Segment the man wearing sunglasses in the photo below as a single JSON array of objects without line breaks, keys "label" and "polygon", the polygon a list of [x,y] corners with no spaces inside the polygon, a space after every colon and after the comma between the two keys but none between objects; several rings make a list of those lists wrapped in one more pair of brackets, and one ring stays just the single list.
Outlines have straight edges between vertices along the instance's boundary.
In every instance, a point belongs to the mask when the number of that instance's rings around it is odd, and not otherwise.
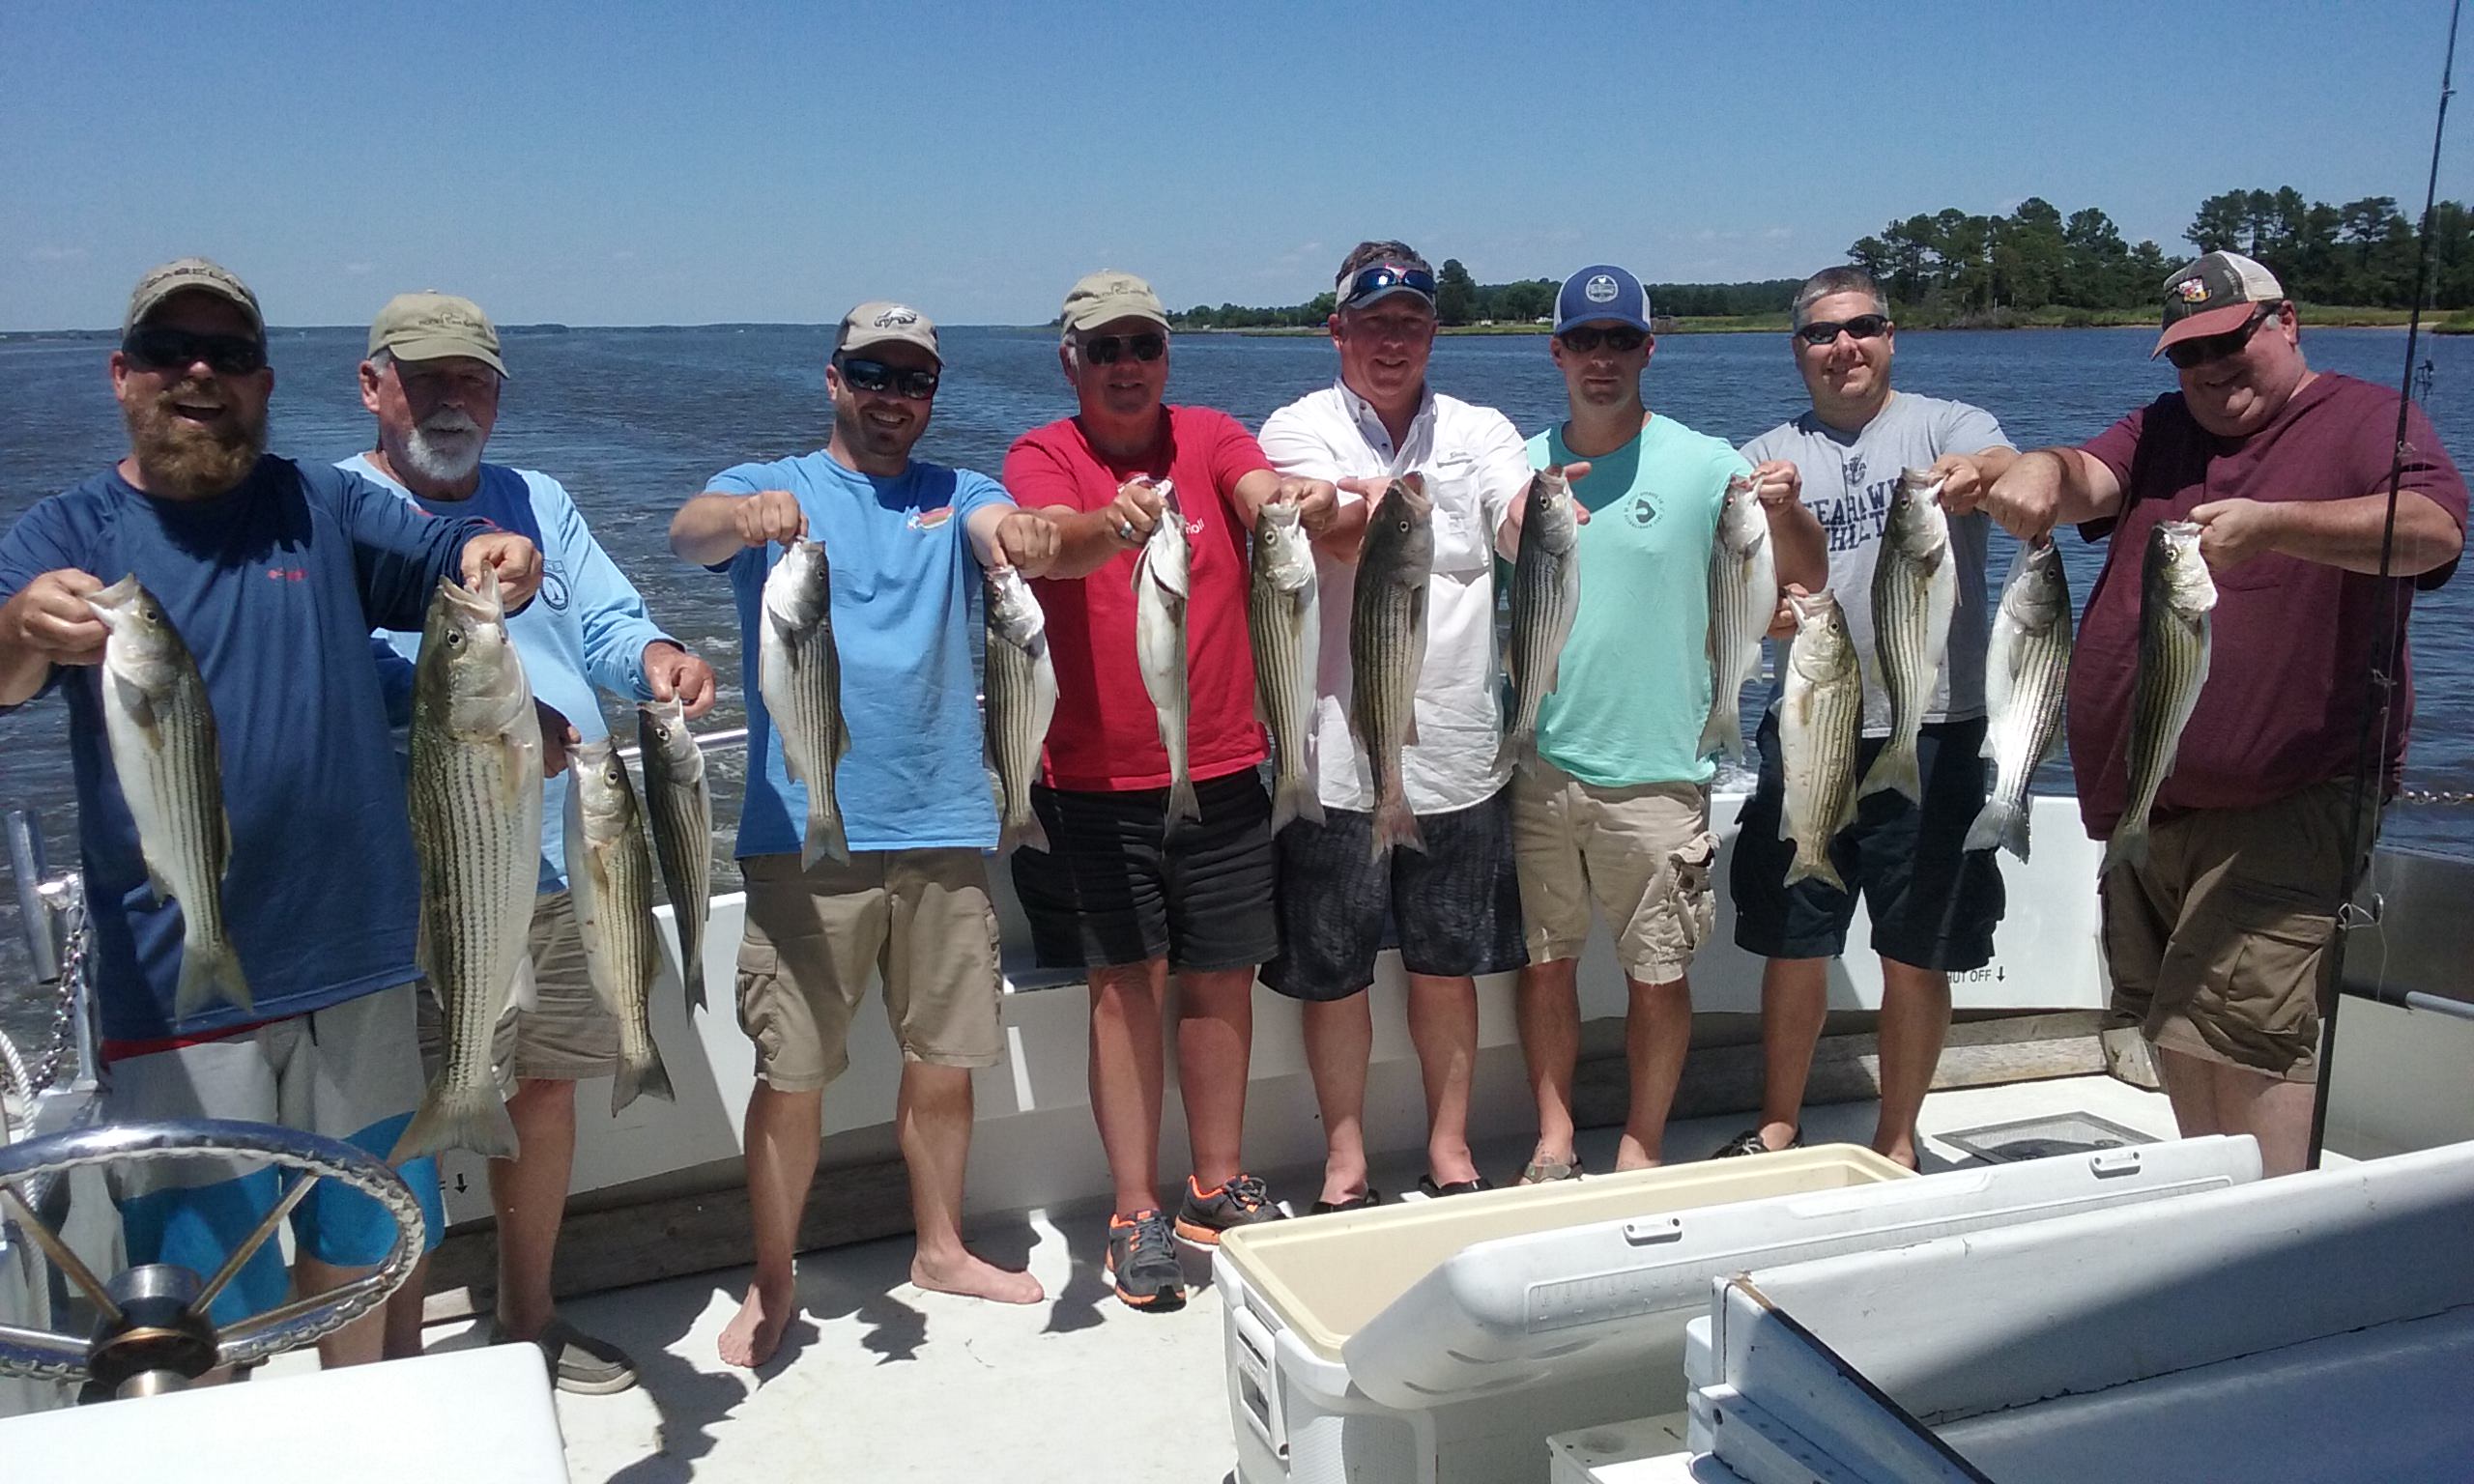
[{"label": "man wearing sunglasses", "polygon": [[[2079,629],[2067,710],[2068,743],[2083,816],[2091,837],[2110,839],[2127,804],[2126,740],[2133,721],[2144,552],[2159,521],[2195,521],[2216,586],[2209,671],[2152,812],[2145,858],[2116,866],[2101,882],[2102,922],[2115,1016],[2150,1041],[2182,1134],[2253,1133],[2270,1174],[2304,1167],[2318,1064],[2320,958],[2335,930],[2345,878],[2376,832],[2346,840],[2365,704],[2388,704],[2379,798],[2395,794],[2414,707],[2402,642],[2414,591],[2435,588],[2454,573],[2467,512],[2466,486],[2420,408],[2407,408],[2402,456],[2394,444],[2400,411],[2397,391],[2307,365],[2294,308],[2268,269],[2237,252],[2208,252],[2166,281],[2157,347],[2176,369],[2178,385],[2081,446],[2033,450],[1983,492],[1982,506],[2024,540],[2069,521],[2109,547]],[[2400,478],[2388,592],[2378,577],[2393,459]],[[2374,702],[2370,671],[2392,675],[2397,690]],[[2393,599],[2393,632],[2380,629],[2385,601]]]},{"label": "man wearing sunglasses", "polygon": [[[433,519],[343,471],[265,454],[273,379],[259,301],[235,274],[200,258],[151,270],[133,292],[110,369],[130,449],[115,467],[34,506],[0,541],[0,710],[59,688],[68,703],[105,1077],[104,1109],[112,1119],[223,1118],[304,1127],[387,1156],[424,1092],[415,1030],[417,869],[405,801],[368,637],[370,618],[417,630],[440,581],[496,573],[510,608],[531,600],[542,570],[530,541],[473,520]],[[181,906],[157,893],[104,733],[103,627],[87,599],[127,574],[143,584],[189,647],[213,707],[229,849],[222,906],[251,1004],[176,1011],[184,956]],[[211,1274],[280,1202],[283,1182],[261,1164],[180,1161],[136,1168],[122,1179],[122,1215],[132,1263],[172,1262]],[[394,1221],[365,1196],[320,1186],[292,1214],[300,1281],[320,1291],[385,1258],[394,1239]],[[273,1308],[289,1297],[282,1257],[264,1244],[212,1307],[218,1325]],[[384,1322],[375,1315],[320,1344],[329,1365],[379,1358]],[[431,1244],[445,1229],[433,1164],[422,1158],[402,1171],[423,1204]]]},{"label": "man wearing sunglasses", "polygon": [[1984,668],[1990,631],[1986,570],[1989,521],[1969,511],[1973,495],[2016,456],[1993,415],[1972,406],[1891,389],[1895,328],[1874,280],[1855,268],[1829,268],[1808,279],[1796,296],[1790,344],[1812,409],[1746,444],[1745,457],[1794,465],[1802,499],[1827,531],[1828,576],[1865,671],[1860,777],[1890,733],[1890,703],[1876,663],[1871,590],[1890,499],[1903,468],[1930,469],[1942,482],[1959,584],[1942,671],[1925,717],[1918,748],[1924,798],[1920,806],[1894,789],[1865,795],[1830,851],[1846,892],[1813,878],[1785,886],[1793,846],[1778,838],[1785,788],[1775,689],[1757,733],[1761,771],[1755,793],[1741,811],[1730,873],[1738,946],[1766,957],[1762,993],[1765,1068],[1763,1121],[1719,1150],[1727,1156],[1797,1146],[1802,1096],[1826,1015],[1828,962],[1843,953],[1859,891],[1867,907],[1884,984],[1879,1030],[1882,1094],[1873,1148],[1910,1167],[1916,1162],[1914,1121],[1936,1068],[1950,1017],[1949,975],[1988,963],[2004,904],[1999,871],[1991,852],[1966,852],[1963,841],[1984,800]]},{"label": "man wearing sunglasses", "polygon": [[[374,321],[359,375],[361,400],[376,420],[376,446],[338,465],[429,512],[479,518],[531,538],[543,552],[545,581],[541,598],[507,623],[535,699],[558,713],[557,730],[574,743],[607,737],[599,692],[634,700],[680,699],[690,719],[709,712],[716,695],[713,670],[653,624],[636,588],[598,544],[566,489],[549,475],[482,462],[507,374],[498,331],[477,303],[454,296],[419,292],[390,299]],[[636,1384],[636,1368],[617,1347],[577,1330],[554,1313],[550,1275],[573,1162],[577,1080],[608,1074],[618,1055],[618,1027],[590,984],[566,875],[564,804],[570,779],[554,775],[545,785],[542,852],[529,952],[538,1003],[531,1010],[508,1009],[498,1029],[496,1061],[515,1078],[507,1105],[522,1154],[487,1164],[497,1226],[498,1286],[488,1339],[538,1345],[561,1390],[607,1395]],[[418,631],[380,630],[382,671],[400,722],[408,719]],[[390,1353],[417,1353],[424,1271],[390,1300]],[[443,1044],[444,1023],[433,999],[419,1002],[425,1053]]]},{"label": "man wearing sunglasses", "polygon": [[[792,1266],[796,1235],[820,1154],[822,1089],[846,1067],[849,1025],[871,978],[881,974],[886,1009],[904,1054],[897,1136],[909,1169],[917,1249],[909,1274],[920,1287],[1006,1302],[1036,1303],[1044,1291],[1028,1273],[997,1269],[964,1248],[959,1228],[973,1111],[971,1070],[1002,1060],[997,939],[984,856],[999,839],[985,770],[973,658],[972,599],[986,570],[1005,565],[1038,578],[1056,556],[1054,526],[1017,507],[995,480],[910,457],[929,421],[943,364],[935,326],[912,306],[875,300],[855,306],[840,323],[824,379],[834,417],[827,446],[808,455],[725,470],[673,518],[670,542],[680,557],[729,575],[739,614],[752,758],[736,846],[747,900],[736,985],[738,1020],[756,1046],[757,1078],[743,1130],[758,1264],[745,1301],[718,1340],[725,1363],[757,1367],[772,1355],[796,1306]],[[849,749],[834,776],[850,859],[800,867],[806,790],[788,778],[781,741],[759,688],[762,587],[783,548],[804,537],[822,544],[831,567],[832,625]]]},{"label": "man wearing sunglasses", "polygon": [[[1328,527],[1336,494],[1328,483],[1275,474],[1252,436],[1223,412],[1165,405],[1169,345],[1166,313],[1148,284],[1131,273],[1099,271],[1077,282],[1064,300],[1059,360],[1079,412],[1018,439],[1004,463],[1011,495],[1056,525],[1058,562],[1035,585],[1057,664],[1059,701],[1032,799],[1048,837],[1048,849],[1018,848],[1011,867],[1042,965],[1086,970],[1091,993],[1090,1062],[1093,1111],[1116,1185],[1107,1267],[1124,1302],[1156,1313],[1184,1303],[1184,1274],[1170,1237],[1215,1245],[1223,1230],[1279,1215],[1261,1181],[1244,1172],[1240,1158],[1256,967],[1278,948],[1271,806],[1258,770],[1268,752],[1256,715],[1247,611],[1247,531],[1267,502],[1295,502],[1309,533]],[[1134,564],[1165,509],[1155,485],[1172,479],[1191,549],[1187,660],[1192,774],[1201,817],[1165,827],[1169,766],[1136,659]],[[1165,1005],[1169,972],[1177,977],[1175,1042],[1193,1164],[1172,1222],[1156,1194]]]},{"label": "man wearing sunglasses", "polygon": [[[1425,1190],[1453,1194],[1487,1187],[1471,1159],[1466,1127],[1478,1036],[1474,975],[1511,971],[1526,962],[1511,852],[1508,769],[1496,761],[1501,729],[1492,561],[1510,514],[1531,479],[1526,445],[1503,414],[1433,391],[1425,380],[1435,330],[1435,276],[1425,261],[1396,241],[1361,243],[1340,266],[1330,329],[1341,364],[1336,384],[1275,412],[1261,429],[1264,451],[1282,473],[1337,482],[1344,496],[1332,528],[1316,543],[1322,612],[1315,717],[1318,788],[1326,822],[1294,821],[1279,835],[1281,952],[1263,971],[1272,989],[1303,1002],[1303,1031],[1328,1143],[1320,1210],[1357,1210],[1380,1199],[1366,1178],[1363,1116],[1372,1035],[1369,995],[1380,949],[1396,942],[1407,982],[1407,1019],[1424,1073],[1427,1117]],[[1416,740],[1401,751],[1402,784],[1424,848],[1395,847],[1371,860],[1373,797],[1367,763],[1347,720],[1351,694],[1350,595],[1370,508],[1397,475],[1419,473],[1433,506],[1433,556],[1426,598],[1424,658],[1415,697]]]},{"label": "man wearing sunglasses", "polygon": [[1512,779],[1512,830],[1530,964],[1520,972],[1517,1016],[1541,1127],[1522,1184],[1578,1175],[1569,1098],[1579,1040],[1577,963],[1588,937],[1593,896],[1609,922],[1627,983],[1630,1109],[1616,1154],[1619,1170],[1660,1163],[1664,1127],[1691,1037],[1688,965],[1714,924],[1712,862],[1718,842],[1708,826],[1708,786],[1715,767],[1699,750],[1711,704],[1709,569],[1731,478],[1754,477],[1782,581],[1816,587],[1827,579],[1821,525],[1798,499],[1795,467],[1775,460],[1752,469],[1733,447],[1646,408],[1641,382],[1654,349],[1648,295],[1634,274],[1609,264],[1577,271],[1561,288],[1550,354],[1566,384],[1570,417],[1529,441],[1530,464],[1567,469],[1576,499],[1595,517],[1578,529],[1579,608],[1538,719],[1536,761]]}]

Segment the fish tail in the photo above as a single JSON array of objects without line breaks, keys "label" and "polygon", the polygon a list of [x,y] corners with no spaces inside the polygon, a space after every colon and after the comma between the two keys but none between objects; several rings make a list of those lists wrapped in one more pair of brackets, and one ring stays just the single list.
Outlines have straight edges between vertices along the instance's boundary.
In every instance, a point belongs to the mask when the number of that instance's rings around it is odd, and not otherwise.
[{"label": "fish tail", "polygon": [[1806,879],[1818,880],[1842,893],[1847,891],[1846,884],[1826,853],[1816,860],[1807,860],[1799,851],[1787,872],[1784,884],[1790,886]]},{"label": "fish tail", "polygon": [[820,808],[818,801],[812,798],[802,851],[802,870],[812,870],[820,860],[829,858],[839,864],[848,864],[849,857],[845,827],[837,812],[828,804]]},{"label": "fish tail", "polygon": [[1712,710],[1699,742],[1697,756],[1705,758],[1722,755],[1733,760],[1740,761],[1744,756],[1740,720],[1735,707],[1722,699]]},{"label": "fish tail", "polygon": [[186,1019],[212,1008],[219,999],[246,1012],[254,1005],[235,949],[227,940],[210,943],[184,943],[173,1012],[176,1019]]},{"label": "fish tail", "polygon": [[2118,826],[2108,842],[2099,876],[2109,874],[2119,865],[2139,866],[2144,863],[2148,854],[2148,832],[2143,824]]},{"label": "fish tail", "polygon": [[1395,845],[1425,851],[1416,817],[1396,786],[1379,802],[1373,821],[1371,858],[1378,861]]},{"label": "fish tail", "polygon": [[488,1085],[452,1089],[434,1083],[388,1158],[389,1163],[400,1164],[410,1158],[461,1147],[486,1157],[516,1158],[519,1145],[513,1124],[496,1088]]},{"label": "fish tail", "polygon": [[1917,746],[1914,737],[1893,737],[1877,757],[1858,791],[1859,798],[1885,790],[1895,790],[1913,802],[1922,804],[1922,789]]},{"label": "fish tail", "polygon": [[680,969],[686,1003],[691,1011],[705,1009],[708,1003],[701,952],[687,951],[682,944],[683,962]]},{"label": "fish tail", "polygon": [[1034,810],[1025,809],[1021,817],[1012,827],[1013,843],[1042,853],[1050,853],[1051,848],[1049,836],[1042,821]]},{"label": "fish tail", "polygon": [[1969,852],[2007,848],[2024,863],[2028,859],[2028,812],[2021,802],[1996,797],[1986,804],[1971,826],[1962,847]]},{"label": "fish tail", "polygon": [[1301,774],[1280,778],[1276,783],[1271,827],[1272,834],[1277,836],[1280,830],[1295,819],[1302,818],[1319,826],[1324,822],[1323,810],[1311,779]]},{"label": "fish tail", "polygon": [[617,1115],[640,1096],[647,1094],[675,1103],[676,1099],[672,1082],[657,1046],[651,1046],[641,1063],[622,1057],[614,1069],[612,1114]]},{"label": "fish tail", "polygon": [[1199,820],[1201,816],[1197,799],[1191,779],[1179,778],[1173,782],[1168,794],[1165,818],[1172,824],[1179,819]]}]

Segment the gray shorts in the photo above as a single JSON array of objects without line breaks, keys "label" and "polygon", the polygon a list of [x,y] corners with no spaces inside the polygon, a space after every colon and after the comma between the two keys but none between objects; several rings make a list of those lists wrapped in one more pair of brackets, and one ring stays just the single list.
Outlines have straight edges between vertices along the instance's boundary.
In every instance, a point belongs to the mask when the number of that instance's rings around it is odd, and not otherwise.
[{"label": "gray shorts", "polygon": [[[561,890],[537,896],[531,926],[528,951],[537,1000],[532,1011],[508,1005],[494,1033],[493,1061],[503,1085],[523,1080],[576,1081],[611,1072],[619,1055],[618,1026],[590,984],[570,893]],[[433,993],[417,995],[419,1043],[423,1066],[434,1070],[444,1050],[444,1017]]]}]

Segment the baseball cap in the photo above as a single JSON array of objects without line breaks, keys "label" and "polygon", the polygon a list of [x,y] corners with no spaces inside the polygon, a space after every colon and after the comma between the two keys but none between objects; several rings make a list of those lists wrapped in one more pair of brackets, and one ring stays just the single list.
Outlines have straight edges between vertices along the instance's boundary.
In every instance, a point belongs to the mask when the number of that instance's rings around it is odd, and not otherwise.
[{"label": "baseball cap", "polygon": [[1137,318],[1157,323],[1164,330],[1169,328],[1165,308],[1149,284],[1138,276],[1118,271],[1104,271],[1085,275],[1071,288],[1063,303],[1063,324],[1065,330],[1079,332],[1123,319]]},{"label": "baseball cap", "polygon": [[1581,269],[1567,279],[1558,296],[1554,332],[1560,334],[1577,325],[1613,320],[1651,334],[1650,304],[1645,289],[1635,276],[1620,267],[1600,264]]},{"label": "baseball cap", "polygon": [[265,343],[265,326],[260,306],[252,292],[239,277],[217,264],[201,257],[187,257],[161,264],[144,273],[133,290],[124,317],[124,337],[175,295],[189,291],[207,292],[233,304],[245,314],[261,345]]},{"label": "baseball cap", "polygon": [[383,350],[402,361],[421,361],[462,357],[483,361],[503,377],[507,375],[496,328],[482,310],[470,300],[432,291],[397,295],[384,306],[370,328],[367,353],[373,356]]},{"label": "baseball cap", "polygon": [[2280,301],[2287,297],[2276,277],[2258,262],[2241,254],[2221,250],[2207,253],[2172,274],[2163,287],[2163,331],[2151,354],[2151,359],[2174,343],[2241,329],[2257,304]]},{"label": "baseball cap", "polygon": [[835,343],[834,355],[890,343],[905,343],[927,350],[942,366],[935,327],[926,316],[910,306],[895,301],[867,301],[852,308],[840,323]]}]

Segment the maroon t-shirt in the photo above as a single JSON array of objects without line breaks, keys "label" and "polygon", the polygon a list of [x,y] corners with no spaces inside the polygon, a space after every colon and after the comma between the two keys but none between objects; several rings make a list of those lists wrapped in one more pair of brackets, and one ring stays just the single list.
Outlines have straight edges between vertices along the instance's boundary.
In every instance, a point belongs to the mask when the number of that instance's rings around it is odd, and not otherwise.
[{"label": "maroon t-shirt", "polygon": [[[2237,499],[2264,501],[2345,499],[2386,493],[2398,410],[2396,391],[2345,376],[2322,372],[2292,397],[2271,424],[2242,440],[2220,439],[2196,424],[2178,392],[2167,393],[2082,446],[2119,479],[2124,497],[2117,517],[2080,528],[2088,540],[2112,536],[2107,558],[2079,628],[2068,699],[2068,741],[2083,815],[2091,837],[2108,839],[2127,804],[2127,741],[2132,720],[2144,556],[2151,528],[2209,501]],[[2354,770],[2381,580],[2281,554],[2269,554],[2217,574],[2210,671],[2157,799],[2156,812],[2258,807]],[[2426,495],[2465,526],[2467,488],[2420,408],[2410,409],[2401,489]],[[2402,651],[2404,617],[2416,587],[2436,587],[2454,572],[2453,562],[2416,579],[2395,579],[2398,649],[2388,668],[2401,678],[2386,761],[2386,787],[2397,786],[2412,715],[2412,690]]]}]

